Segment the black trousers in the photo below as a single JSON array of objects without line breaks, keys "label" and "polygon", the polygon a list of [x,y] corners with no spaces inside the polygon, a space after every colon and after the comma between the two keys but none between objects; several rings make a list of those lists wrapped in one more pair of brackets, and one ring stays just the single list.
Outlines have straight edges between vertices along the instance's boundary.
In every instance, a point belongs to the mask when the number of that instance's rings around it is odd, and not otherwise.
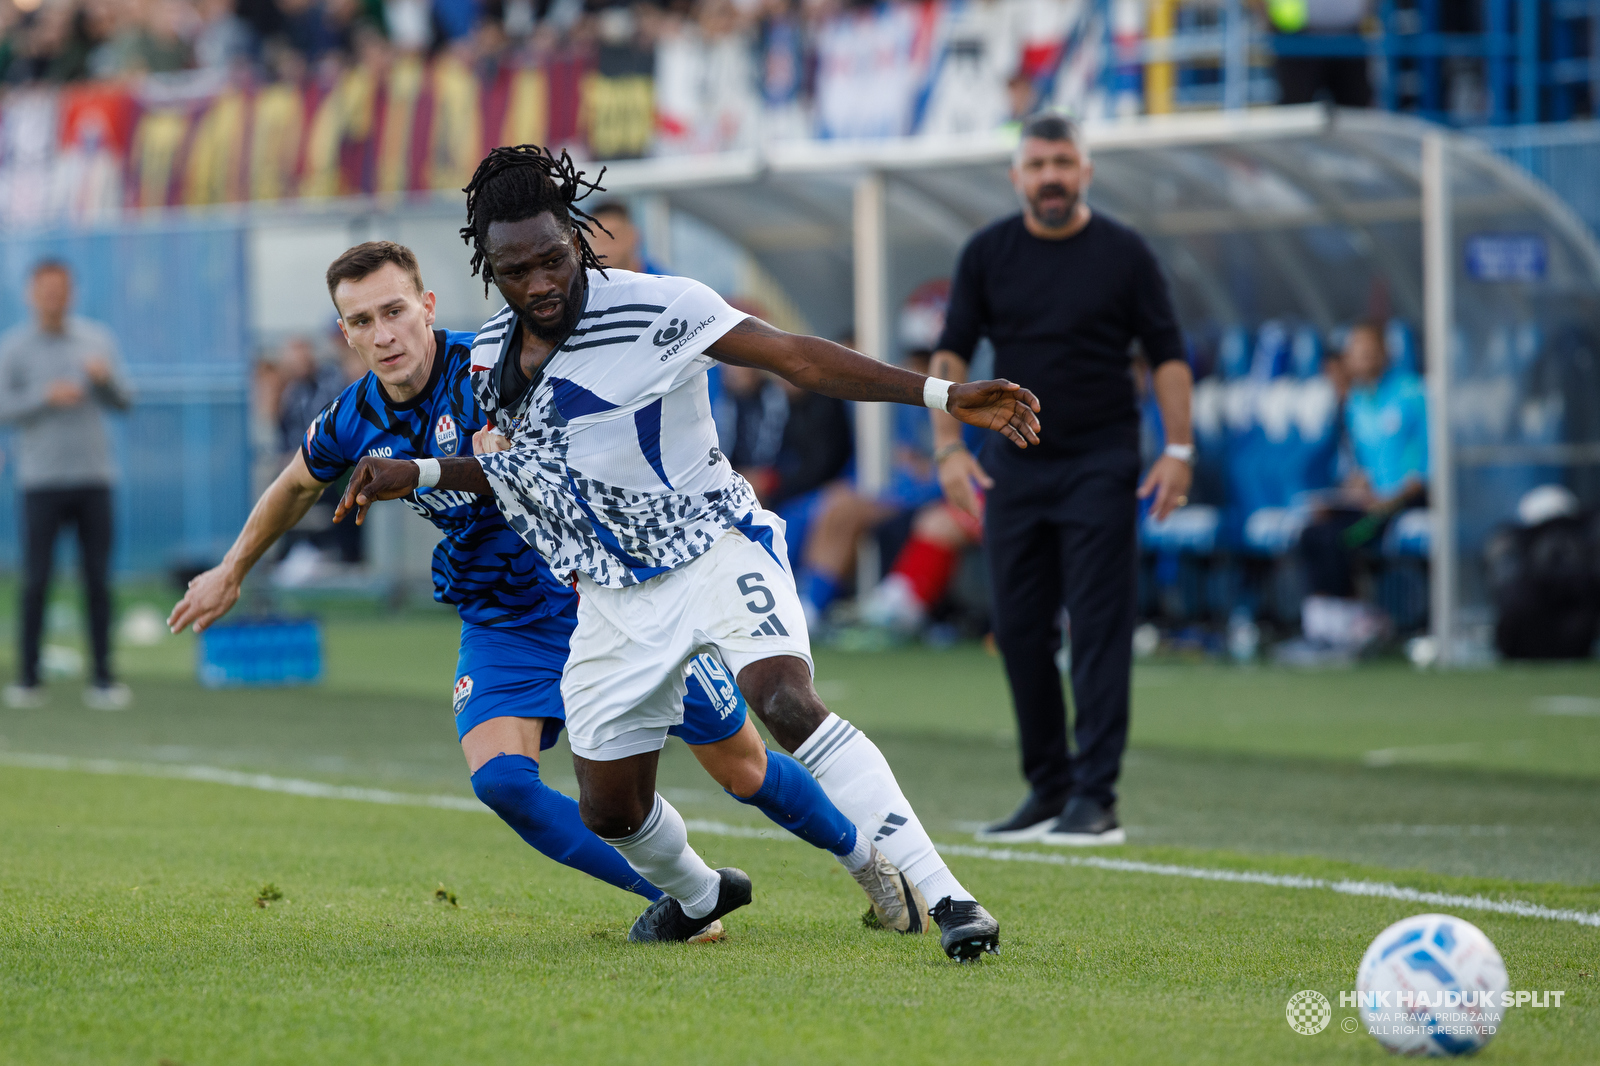
[{"label": "black trousers", "polygon": [[[1019,729],[1023,773],[1034,791],[1047,798],[1069,794],[1111,804],[1128,733],[1132,634],[1136,607],[1136,492],[1141,460],[1133,447],[1114,447],[1061,459],[986,464],[996,483],[986,498],[984,544],[990,569],[995,635],[1006,669]],[[1071,679],[1075,711],[1073,751],[1069,750],[1065,706],[1055,655],[1060,646],[1059,613],[1063,605],[1070,615]]]},{"label": "black trousers", "polygon": [[26,491],[23,496],[24,585],[21,603],[20,682],[30,686],[38,683],[40,649],[46,603],[52,572],[55,541],[61,528],[68,523],[76,526],[84,581],[95,684],[111,684],[110,657],[111,602],[109,584],[109,567],[112,544],[111,490],[106,486]]},{"label": "black trousers", "polygon": [[1363,108],[1371,106],[1372,92],[1367,69],[1367,60],[1363,57],[1279,57],[1276,61],[1276,75],[1280,91],[1280,105],[1314,103],[1320,91],[1325,89],[1331,102],[1340,107]]}]

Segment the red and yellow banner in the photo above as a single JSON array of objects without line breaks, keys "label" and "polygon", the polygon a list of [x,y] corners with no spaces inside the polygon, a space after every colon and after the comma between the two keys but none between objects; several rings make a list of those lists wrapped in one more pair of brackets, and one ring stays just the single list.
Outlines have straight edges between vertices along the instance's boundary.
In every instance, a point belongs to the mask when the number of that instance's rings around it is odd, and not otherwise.
[{"label": "red and yellow banner", "polygon": [[[369,195],[403,195],[462,188],[487,149],[498,144],[541,143],[597,157],[637,156],[649,151],[654,109],[652,80],[642,72],[613,77],[586,52],[572,51],[529,66],[504,67],[483,75],[448,53],[431,62],[404,56],[378,69],[355,65],[327,80],[227,87],[209,95],[145,99],[138,85],[88,84],[54,93],[55,142],[31,157],[45,180],[60,182],[63,171],[53,160],[71,153],[94,155],[115,165],[97,172],[120,174],[122,207],[144,208]],[[58,221],[18,217],[20,204],[3,213],[6,223]]]}]

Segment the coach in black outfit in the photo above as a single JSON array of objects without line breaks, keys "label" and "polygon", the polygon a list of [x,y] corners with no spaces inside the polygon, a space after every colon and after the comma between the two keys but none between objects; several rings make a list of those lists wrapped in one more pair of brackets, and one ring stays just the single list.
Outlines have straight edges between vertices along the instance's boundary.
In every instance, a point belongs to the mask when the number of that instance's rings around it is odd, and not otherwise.
[{"label": "coach in black outfit", "polygon": [[[978,458],[964,450],[955,418],[935,412],[934,431],[941,484],[950,503],[982,516],[994,605],[994,630],[1010,684],[1020,733],[1023,770],[1032,792],[1013,816],[984,830],[984,838],[1079,843],[1120,843],[1115,788],[1127,735],[1136,580],[1136,497],[1152,497],[1157,517],[1185,504],[1191,476],[1190,373],[1163,276],[1147,244],[1131,229],[1092,211],[1083,199],[1093,171],[1079,130],[1065,117],[1045,113],[1027,121],[1010,173],[1024,209],[977,232],[961,253],[944,331],[932,367],[933,376],[965,382],[968,361],[980,337],[988,336],[996,351],[995,375],[1023,384],[1040,398],[1041,444],[1022,450],[993,433]],[[1169,445],[1140,484],[1139,421],[1129,350],[1136,338],[1149,359]],[[1060,645],[1058,618],[1063,605],[1070,615],[1075,754],[1069,751],[1065,708],[1055,655]]]}]

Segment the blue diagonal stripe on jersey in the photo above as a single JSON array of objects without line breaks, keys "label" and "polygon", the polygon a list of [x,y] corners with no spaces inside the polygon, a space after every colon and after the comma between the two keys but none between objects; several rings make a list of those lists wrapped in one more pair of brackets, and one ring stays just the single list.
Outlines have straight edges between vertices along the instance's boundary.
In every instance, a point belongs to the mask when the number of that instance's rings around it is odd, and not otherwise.
[{"label": "blue diagonal stripe on jersey", "polygon": [[606,400],[568,379],[552,378],[553,394],[554,403],[562,417],[569,420],[587,415],[596,414],[616,409],[619,405]]},{"label": "blue diagonal stripe on jersey", "polygon": [[666,474],[662,463],[660,438],[661,430],[662,398],[659,398],[635,412],[634,418],[640,447],[646,459],[666,487],[672,489],[672,485]]},{"label": "blue diagonal stripe on jersey", "polygon": [[623,548],[613,532],[602,523],[580,491],[569,469],[568,474],[568,484],[574,500],[587,518],[596,537],[609,552],[630,568],[637,580],[643,581],[667,572],[670,567],[648,567],[641,561],[632,556]]},{"label": "blue diagonal stripe on jersey", "polygon": [[734,527],[750,540],[761,545],[776,562],[787,570],[786,562],[778,557],[774,549],[774,539],[772,530],[769,526],[753,524],[753,512],[744,516]]}]

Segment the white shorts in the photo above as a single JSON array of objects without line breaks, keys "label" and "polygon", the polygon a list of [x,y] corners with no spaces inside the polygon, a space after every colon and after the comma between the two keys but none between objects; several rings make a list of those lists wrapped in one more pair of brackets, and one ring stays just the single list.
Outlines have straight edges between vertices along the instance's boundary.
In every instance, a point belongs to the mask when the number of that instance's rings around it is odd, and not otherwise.
[{"label": "white shorts", "polygon": [[561,683],[569,742],[576,755],[593,761],[611,761],[662,748],[669,728],[682,722],[686,663],[704,651],[717,655],[735,678],[750,663],[777,656],[796,656],[813,668],[803,611],[788,564],[783,521],[777,515],[759,508],[699,557],[667,573],[623,589],[601,587],[580,573],[577,624]]}]

